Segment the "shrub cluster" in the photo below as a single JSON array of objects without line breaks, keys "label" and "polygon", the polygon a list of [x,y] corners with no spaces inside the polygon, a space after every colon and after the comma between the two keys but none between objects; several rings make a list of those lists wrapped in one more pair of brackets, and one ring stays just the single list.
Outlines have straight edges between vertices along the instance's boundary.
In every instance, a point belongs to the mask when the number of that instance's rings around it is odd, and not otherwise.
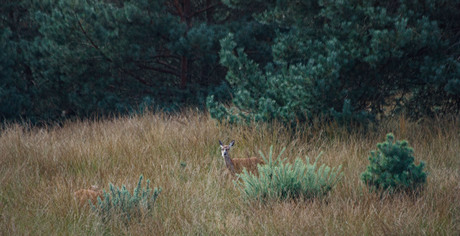
[{"label": "shrub cluster", "polygon": [[[285,149],[283,149],[275,160],[273,160],[273,146],[267,159],[261,151],[260,153],[266,164],[258,166],[258,174],[253,174],[244,169],[242,173],[237,175],[241,181],[234,182],[246,198],[261,200],[271,199],[280,200],[302,198],[306,199],[324,196],[335,186],[342,176],[341,166],[332,168],[323,164],[317,169],[317,163],[321,153],[311,165],[310,160],[307,156],[305,162],[298,157],[293,164],[285,163],[286,159],[282,159],[281,156]],[[361,174],[361,180],[373,190],[394,193],[402,191],[409,192],[415,192],[421,189],[426,182],[427,173],[423,171],[425,164],[422,160],[418,166],[414,164],[413,150],[406,140],[399,141],[395,139],[393,134],[389,133],[386,137],[386,141],[377,145],[378,150],[372,151],[369,159],[370,163],[365,171]]]},{"label": "shrub cluster", "polygon": [[127,223],[134,217],[139,217],[152,211],[157,198],[161,192],[161,188],[156,188],[152,191],[150,187],[150,180],[147,180],[147,186],[143,189],[141,185],[143,177],[141,174],[137,186],[134,190],[132,196],[131,194],[124,185],[120,188],[110,184],[110,192],[103,192],[104,200],[99,199],[96,205],[91,204],[92,209],[100,215],[104,221],[118,217]]},{"label": "shrub cluster", "polygon": [[258,165],[258,175],[255,175],[245,170],[237,176],[243,181],[236,181],[235,183],[246,197],[250,199],[256,199],[260,200],[271,199],[276,199],[280,200],[300,198],[308,199],[309,198],[320,197],[328,193],[334,187],[341,177],[341,165],[337,168],[331,168],[323,164],[317,169],[317,162],[320,156],[318,156],[313,164],[310,164],[310,160],[307,156],[305,162],[299,158],[295,160],[294,164],[284,163],[286,159],[281,159],[282,151],[277,158],[273,161],[273,147],[271,147],[268,159],[260,152],[261,155],[267,165]]}]

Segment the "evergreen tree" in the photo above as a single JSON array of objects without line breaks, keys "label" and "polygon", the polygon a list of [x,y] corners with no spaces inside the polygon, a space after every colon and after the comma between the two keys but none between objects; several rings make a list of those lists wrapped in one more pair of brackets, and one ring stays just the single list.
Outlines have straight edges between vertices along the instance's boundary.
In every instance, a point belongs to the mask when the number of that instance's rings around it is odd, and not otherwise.
[{"label": "evergreen tree", "polygon": [[419,165],[414,165],[414,150],[411,148],[406,140],[396,141],[393,134],[389,133],[386,137],[386,141],[382,143],[377,144],[378,150],[371,152],[371,156],[369,158],[370,163],[365,171],[361,174],[361,180],[373,190],[387,190],[391,192],[400,191],[410,191],[417,190],[425,184],[427,175],[424,171],[425,163],[421,161]]},{"label": "evergreen tree", "polygon": [[22,116],[28,115],[33,119],[35,110],[32,101],[37,98],[38,90],[34,89],[36,82],[33,71],[33,66],[27,61],[30,47],[33,42],[34,37],[38,35],[37,26],[31,17],[29,9],[31,6],[29,1],[15,1],[1,0],[0,3],[0,67],[0,120],[7,119],[7,120],[18,119]]},{"label": "evergreen tree", "polygon": [[[218,63],[219,40],[230,30],[239,32],[238,42],[253,50],[254,59],[263,63],[265,51],[271,48],[263,43],[254,43],[259,35],[269,33],[266,27],[253,21],[252,17],[245,17],[244,12],[227,7],[217,0],[198,1],[194,0],[159,0],[114,0],[110,1],[96,0],[77,1],[73,0],[43,1],[30,0],[18,2],[10,2],[7,9],[1,12],[3,18],[8,18],[11,11],[19,13],[24,11],[33,34],[24,42],[14,39],[24,37],[24,32],[10,28],[2,31],[2,37],[6,39],[1,46],[9,49],[14,56],[5,56],[1,65],[12,69],[4,73],[0,87],[9,92],[1,92],[0,97],[9,97],[20,96],[24,99],[15,99],[15,106],[23,106],[21,114],[17,108],[12,108],[11,102],[3,99],[0,103],[1,119],[17,119],[20,115],[27,119],[50,120],[72,116],[88,117],[94,114],[102,115],[136,110],[144,106],[174,109],[186,105],[202,105],[208,93],[229,94],[227,86],[223,81],[225,70]],[[12,26],[18,25],[13,21]]]},{"label": "evergreen tree", "polygon": [[210,97],[207,102],[212,116],[220,120],[224,119],[232,121],[246,120],[267,121],[277,119],[289,124],[308,121],[314,117],[333,118],[348,122],[369,120],[376,115],[404,109],[413,116],[458,112],[460,107],[460,95],[459,91],[460,65],[458,58],[460,52],[459,15],[455,13],[460,10],[459,1],[428,0],[424,1],[329,1],[325,0],[313,1],[247,1],[229,0],[225,3],[236,8],[247,8],[257,4],[264,10],[255,16],[258,21],[275,29],[276,35],[272,49],[273,60],[265,66],[256,63],[245,55],[244,46],[236,44],[231,34],[221,41],[220,63],[229,69],[226,78],[234,89],[233,107],[227,108]]},{"label": "evergreen tree", "polygon": [[[198,13],[198,6],[192,7],[190,1],[185,1],[181,4],[175,6],[176,1],[150,1],[144,0],[111,2],[97,1],[74,1],[62,0],[53,4],[51,13],[40,12],[35,15],[41,24],[40,31],[44,37],[47,65],[45,77],[54,78],[53,86],[61,86],[55,89],[64,93],[58,96],[63,99],[71,112],[81,116],[86,116],[94,112],[101,113],[112,111],[122,112],[136,108],[136,104],[161,106],[192,102],[199,94],[195,87],[201,83],[205,85],[220,82],[211,80],[216,78],[216,58],[212,52],[217,45],[215,37],[219,37],[220,29],[191,17],[191,13],[206,14],[205,10]],[[210,64],[209,71],[199,71],[197,65]]]}]

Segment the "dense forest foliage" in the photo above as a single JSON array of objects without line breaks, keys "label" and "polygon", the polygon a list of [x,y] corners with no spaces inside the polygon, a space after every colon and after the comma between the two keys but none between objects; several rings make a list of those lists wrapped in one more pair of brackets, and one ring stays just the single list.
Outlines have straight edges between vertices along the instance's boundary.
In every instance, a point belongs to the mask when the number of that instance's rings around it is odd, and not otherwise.
[{"label": "dense forest foliage", "polygon": [[283,1],[235,0],[0,0],[0,121],[28,120],[34,123],[54,121],[74,117],[86,117],[136,112],[146,108],[173,111],[189,106],[207,109],[213,118],[233,122],[278,120],[288,124],[308,122],[317,117],[348,122],[366,122],[390,114],[403,113],[415,118],[430,117],[440,114],[458,114],[460,108],[460,0],[413,0],[369,1],[289,0]]}]

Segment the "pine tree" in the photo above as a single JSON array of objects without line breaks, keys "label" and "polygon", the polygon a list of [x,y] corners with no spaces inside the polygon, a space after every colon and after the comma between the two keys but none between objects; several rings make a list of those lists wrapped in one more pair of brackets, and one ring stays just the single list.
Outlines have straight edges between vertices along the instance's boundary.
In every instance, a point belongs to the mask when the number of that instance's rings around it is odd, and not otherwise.
[{"label": "pine tree", "polygon": [[268,121],[276,119],[288,123],[304,122],[316,117],[331,119],[344,119],[357,122],[368,120],[375,116],[404,109],[413,116],[458,112],[460,107],[460,95],[459,91],[460,65],[458,58],[460,52],[458,28],[460,23],[458,14],[460,3],[448,1],[355,1],[243,1],[234,0],[225,2],[231,6],[244,8],[258,4],[263,10],[255,16],[259,22],[274,28],[276,33],[272,50],[272,61],[266,65],[259,65],[245,55],[244,47],[235,43],[231,34],[221,42],[222,48],[220,52],[221,64],[228,68],[227,79],[234,89],[233,106],[230,110],[208,97],[208,106],[213,117],[232,121],[243,120]]},{"label": "pine tree", "polygon": [[427,173],[423,171],[426,163],[422,162],[418,165],[414,165],[414,150],[411,148],[406,140],[396,141],[393,134],[389,133],[386,137],[386,141],[382,143],[377,144],[378,149],[376,151],[372,151],[369,159],[370,163],[365,171],[361,174],[361,180],[373,189],[378,190],[389,190],[390,192],[401,191],[411,191],[419,189],[426,181]]},{"label": "pine tree", "polygon": [[[253,59],[263,63],[265,50],[271,50],[265,43],[255,43],[254,39],[270,32],[265,26],[255,22],[242,11],[228,7],[217,0],[198,1],[194,0],[165,0],[161,1],[147,0],[94,0],[76,1],[72,0],[42,1],[28,0],[30,1],[9,1],[0,13],[9,25],[1,34],[5,40],[1,46],[10,50],[13,57],[7,55],[1,65],[8,68],[10,64],[16,65],[12,69],[4,72],[8,80],[0,81],[0,87],[6,89],[0,92],[0,97],[12,97],[11,92],[20,97],[10,101],[2,99],[0,111],[7,110],[1,115],[2,119],[18,119],[19,115],[26,119],[45,120],[55,120],[63,117],[100,115],[135,111],[145,106],[172,110],[187,105],[202,106],[208,93],[218,94],[223,100],[229,93],[228,87],[223,81],[225,70],[218,62],[219,39],[225,36],[230,29],[237,32],[237,41],[253,51]],[[27,31],[12,29],[19,24],[9,19],[11,14],[16,14],[27,20],[26,24],[31,28]],[[27,33],[27,42],[24,38]]]},{"label": "pine tree", "polygon": [[34,89],[35,81],[32,63],[28,63],[28,57],[34,37],[37,36],[37,26],[30,16],[30,10],[31,5],[29,1],[8,1],[2,0],[0,3],[0,67],[0,120],[10,120],[19,119],[23,116],[28,115],[32,120],[36,114],[32,101],[37,97],[38,92]]}]

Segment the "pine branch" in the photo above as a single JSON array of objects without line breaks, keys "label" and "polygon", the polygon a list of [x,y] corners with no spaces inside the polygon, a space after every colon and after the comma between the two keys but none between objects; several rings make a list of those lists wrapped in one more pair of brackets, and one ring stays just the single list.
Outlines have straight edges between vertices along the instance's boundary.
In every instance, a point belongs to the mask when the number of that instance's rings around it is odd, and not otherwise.
[{"label": "pine branch", "polygon": [[178,0],[174,0],[174,6],[176,9],[178,14],[181,18],[181,20],[184,20],[185,19],[184,14],[181,7],[179,2]]},{"label": "pine branch", "polygon": [[138,65],[138,67],[142,69],[146,69],[155,71],[169,74],[177,76],[180,76],[180,74],[174,71],[165,69],[152,67],[144,65]]},{"label": "pine branch", "polygon": [[159,61],[159,60],[154,63],[160,64],[174,71],[176,71],[179,69],[175,67],[174,67],[168,63],[164,61]]},{"label": "pine branch", "polygon": [[192,13],[189,17],[194,17],[196,15],[211,9],[221,5],[223,4],[220,2],[215,4],[214,4],[203,8]]}]

